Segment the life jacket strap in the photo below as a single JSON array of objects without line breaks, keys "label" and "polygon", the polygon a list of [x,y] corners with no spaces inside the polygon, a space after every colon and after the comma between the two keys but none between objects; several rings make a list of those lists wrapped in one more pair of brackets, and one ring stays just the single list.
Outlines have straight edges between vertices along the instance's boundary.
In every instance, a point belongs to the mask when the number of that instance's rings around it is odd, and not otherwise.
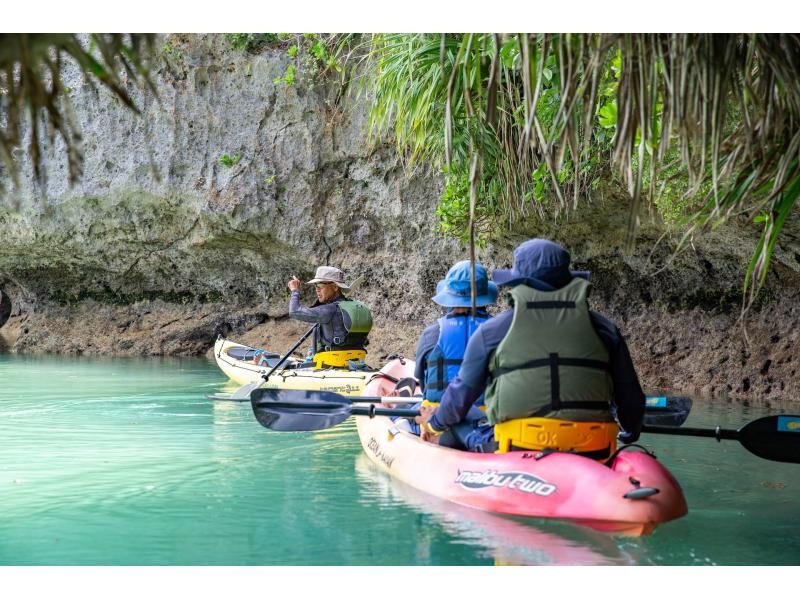
[{"label": "life jacket strap", "polygon": [[575,301],[528,301],[525,306],[529,309],[552,309],[575,308],[576,304]]},{"label": "life jacket strap", "polygon": [[547,359],[532,360],[511,368],[498,368],[492,373],[493,379],[516,370],[544,367],[550,367],[551,403],[534,412],[533,416],[543,416],[553,411],[564,409],[577,409],[600,410],[608,408],[608,403],[600,401],[561,401],[560,394],[560,373],[559,369],[561,366],[582,367],[610,371],[610,365],[606,362],[592,359],[572,358],[561,357],[556,353],[551,353]]},{"label": "life jacket strap", "polygon": [[325,347],[329,352],[332,348],[341,349],[362,349],[369,344],[367,333],[349,333],[344,337],[333,337],[333,346]]},{"label": "life jacket strap", "polygon": [[446,371],[446,366],[453,365],[461,366],[463,360],[459,359],[446,359],[440,355],[434,362],[436,366],[437,374],[436,381],[429,385],[432,390],[444,390],[450,382],[445,378]]},{"label": "life jacket strap", "polygon": [[492,373],[492,377],[495,379],[505,374],[522,369],[530,369],[542,367],[566,366],[583,367],[611,371],[610,365],[606,362],[600,360],[576,358],[569,358],[561,357],[554,353],[549,358],[532,360],[510,368],[497,368]]}]

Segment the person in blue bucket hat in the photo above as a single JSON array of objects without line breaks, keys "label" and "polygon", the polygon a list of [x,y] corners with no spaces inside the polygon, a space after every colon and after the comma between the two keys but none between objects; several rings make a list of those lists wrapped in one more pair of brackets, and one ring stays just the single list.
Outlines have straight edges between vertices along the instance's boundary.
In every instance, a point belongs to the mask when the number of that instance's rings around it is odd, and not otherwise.
[{"label": "person in blue bucket hat", "polygon": [[[425,328],[418,342],[415,355],[415,378],[420,384],[424,400],[420,405],[437,406],[449,382],[457,375],[469,339],[480,326],[491,318],[485,307],[495,303],[498,295],[497,285],[489,280],[486,269],[479,263],[475,262],[476,315],[471,314],[471,271],[469,259],[458,262],[451,267],[444,278],[437,283],[436,293],[431,299],[446,311],[437,321]],[[479,408],[483,401],[479,397],[464,418],[466,424],[459,427],[442,439],[442,444],[463,447],[463,442],[458,439],[459,433],[469,433],[473,427],[471,423],[484,418],[483,412]],[[419,425],[411,424],[411,431],[419,435]]]},{"label": "person in blue bucket hat", "polygon": [[[445,277],[437,283],[436,294],[431,298],[434,302],[443,307],[452,309],[457,308],[471,308],[471,283],[470,260],[464,260],[458,262],[450,268]],[[498,289],[496,284],[488,279],[486,268],[476,261],[475,267],[476,307],[485,307],[495,303],[498,295]]]},{"label": "person in blue bucket hat", "polygon": [[515,248],[512,268],[494,270],[492,280],[507,289],[511,308],[481,325],[470,338],[458,374],[452,379],[435,407],[421,406],[416,422],[421,425],[421,438],[436,443],[444,438],[443,433],[462,424],[479,398],[485,394],[486,421],[476,426],[464,445],[469,450],[492,451],[497,448],[494,426],[508,421],[536,417],[581,422],[617,422],[621,442],[630,443],[638,439],[644,417],[645,399],[625,341],[615,324],[600,314],[588,309],[589,272],[570,270],[570,253],[559,245],[546,239],[531,239]]}]

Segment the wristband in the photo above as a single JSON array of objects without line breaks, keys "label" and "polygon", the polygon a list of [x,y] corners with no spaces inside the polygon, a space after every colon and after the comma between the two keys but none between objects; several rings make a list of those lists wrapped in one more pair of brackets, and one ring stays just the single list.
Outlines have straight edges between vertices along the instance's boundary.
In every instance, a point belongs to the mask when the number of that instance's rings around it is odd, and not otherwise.
[{"label": "wristband", "polygon": [[441,431],[436,429],[431,425],[430,421],[427,421],[425,427],[427,432],[428,432],[436,436],[442,435],[443,431],[444,430]]}]

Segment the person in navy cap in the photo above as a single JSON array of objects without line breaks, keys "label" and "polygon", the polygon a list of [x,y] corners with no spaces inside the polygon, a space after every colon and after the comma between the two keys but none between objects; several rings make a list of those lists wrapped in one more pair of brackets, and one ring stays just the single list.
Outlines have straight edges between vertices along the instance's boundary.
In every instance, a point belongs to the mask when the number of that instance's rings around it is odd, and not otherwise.
[{"label": "person in navy cap", "polygon": [[645,399],[625,341],[615,324],[603,316],[588,309],[589,273],[570,270],[570,254],[560,245],[544,239],[532,239],[515,248],[513,268],[493,271],[493,281],[508,290],[508,298],[513,307],[481,325],[469,339],[458,374],[452,379],[435,407],[422,406],[416,421],[421,427],[422,439],[438,443],[443,433],[461,424],[479,398],[485,393],[486,418],[467,439],[464,446],[470,450],[495,450],[493,425],[516,419],[539,417],[581,422],[616,422],[619,426],[619,439],[626,444],[638,439],[644,417]]}]

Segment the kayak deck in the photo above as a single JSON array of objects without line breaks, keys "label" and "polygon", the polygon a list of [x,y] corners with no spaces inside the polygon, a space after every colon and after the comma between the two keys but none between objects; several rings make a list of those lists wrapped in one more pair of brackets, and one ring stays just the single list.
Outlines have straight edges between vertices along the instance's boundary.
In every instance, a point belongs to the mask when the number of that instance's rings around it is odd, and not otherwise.
[{"label": "kayak deck", "polygon": [[[304,364],[291,356],[279,369],[270,375],[269,379],[260,386],[264,388],[307,390],[321,390],[334,392],[349,396],[358,396],[377,371],[374,370],[317,369],[300,367]],[[247,357],[255,353],[255,349],[219,337],[215,343],[214,354],[218,366],[229,378],[240,385],[251,384],[258,381],[273,368],[278,359],[267,358],[269,365],[259,366]]]},{"label": "kayak deck", "polygon": [[[266,373],[277,363],[277,359],[267,357],[268,365],[260,366],[251,360],[255,353],[256,349],[219,337],[216,341],[214,347],[214,357],[219,368],[233,381],[241,385],[253,383],[260,379],[261,375]],[[289,358],[290,363],[297,361],[293,358]]]}]

